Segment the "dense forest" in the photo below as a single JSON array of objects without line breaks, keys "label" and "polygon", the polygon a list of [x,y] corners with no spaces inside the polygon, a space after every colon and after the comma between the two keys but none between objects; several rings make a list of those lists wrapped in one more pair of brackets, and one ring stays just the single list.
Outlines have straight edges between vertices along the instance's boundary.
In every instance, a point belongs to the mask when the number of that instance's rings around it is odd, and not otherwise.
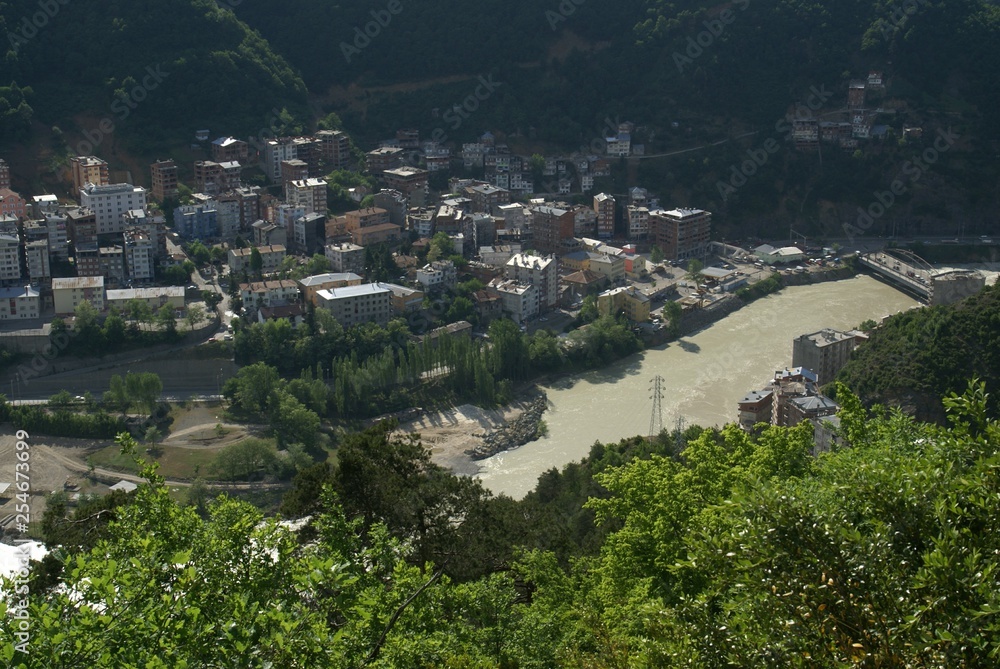
[{"label": "dense forest", "polygon": [[[945,416],[940,397],[964,388],[967,379],[975,376],[982,379],[994,399],[1000,389],[1000,287],[993,285],[953,305],[915,309],[892,316],[883,324],[872,331],[868,342],[856,350],[849,362],[839,374],[838,379],[858,394],[866,405],[880,404],[900,407],[922,420],[944,422]],[[996,415],[997,407],[991,403],[991,415]]]},{"label": "dense forest", "polygon": [[[114,122],[113,142],[95,142],[97,154],[125,163],[136,153],[146,163],[170,145],[187,147],[196,128],[245,135],[313,128],[315,120],[336,112],[359,146],[369,147],[403,127],[416,127],[427,137],[439,127],[456,144],[493,129],[521,152],[570,152],[603,136],[608,120],[636,122],[634,138],[650,155],[699,147],[695,152],[619,165],[608,188],[646,186],[672,203],[709,207],[723,236],[775,236],[792,222],[809,234],[841,237],[843,222],[900,174],[902,167],[929,147],[939,129],[957,133],[958,143],[926,170],[868,234],[912,235],[992,232],[996,204],[998,119],[1000,8],[985,0],[924,0],[910,3],[852,0],[834,5],[790,0],[761,4],[741,0],[725,5],[704,2],[492,0],[472,7],[450,0],[413,4],[399,0],[381,5],[320,0],[213,2],[206,0],[169,0],[149,9],[117,1],[93,13],[79,3],[61,4],[33,24],[37,3],[21,0],[0,4],[0,24],[11,38],[3,61],[10,80],[0,82],[0,153],[15,153],[7,142],[50,136],[55,144],[78,147],[104,116]],[[829,147],[819,155],[789,150],[787,118],[810,106],[817,116],[845,109],[848,82],[872,70],[884,72],[887,87],[868,98],[887,134],[852,153]],[[718,186],[751,151],[772,137],[783,147],[733,197],[723,196]],[[499,84],[455,127],[444,115],[473,93],[481,76]],[[924,127],[925,141],[903,138],[903,125]],[[170,74],[146,89],[147,66]]]},{"label": "dense forest", "polygon": [[[994,666],[1000,655],[996,577],[1000,547],[996,536],[1000,424],[986,418],[988,398],[982,385],[971,382],[963,394],[944,398],[952,424],[948,429],[880,409],[870,413],[846,389],[840,392],[846,448],[813,456],[811,428],[772,428],[754,437],[732,427],[594,446],[587,461],[544,476],[535,492],[521,502],[492,497],[473,480],[454,477],[433,466],[417,438],[395,435],[387,423],[354,436],[344,445],[340,462],[305,470],[285,499],[286,518],[310,514],[304,527],[263,518],[250,504],[222,497],[204,506],[175,502],[153,468],[133,497],[111,496],[72,513],[57,503],[43,524],[50,543],[63,546],[36,569],[25,599],[31,629],[29,644],[18,651],[17,620],[0,615],[0,654],[7,666],[22,667],[438,667],[815,667]],[[134,453],[135,443],[123,435],[123,448]]]}]

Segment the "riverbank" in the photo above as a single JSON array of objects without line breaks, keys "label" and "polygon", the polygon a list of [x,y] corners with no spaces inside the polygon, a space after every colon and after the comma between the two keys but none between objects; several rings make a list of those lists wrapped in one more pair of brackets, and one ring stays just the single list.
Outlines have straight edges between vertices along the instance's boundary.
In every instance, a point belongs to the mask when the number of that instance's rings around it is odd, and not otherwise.
[{"label": "riverbank", "polygon": [[[468,404],[442,411],[426,413],[410,420],[401,420],[398,430],[402,433],[416,432],[420,434],[424,445],[431,451],[432,461],[458,474],[473,476],[482,473],[482,460],[512,449],[530,450],[542,413],[551,403],[542,387],[554,388],[565,380],[581,377],[583,372],[565,372],[539,378],[519,393],[516,401],[507,406],[491,410],[482,409]],[[754,300],[744,300],[734,295],[729,295],[706,309],[699,309],[685,314],[681,324],[681,337],[688,337],[752,304]],[[857,274],[849,267],[839,268],[781,277],[792,281],[783,283],[780,293],[790,285],[816,284],[849,279]],[[599,374],[603,370],[591,370]]]}]

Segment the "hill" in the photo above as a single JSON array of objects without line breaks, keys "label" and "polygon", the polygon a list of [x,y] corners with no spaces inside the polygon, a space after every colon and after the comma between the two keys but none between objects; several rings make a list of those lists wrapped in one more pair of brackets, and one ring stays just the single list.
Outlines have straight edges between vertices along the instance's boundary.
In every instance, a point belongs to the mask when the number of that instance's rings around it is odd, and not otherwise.
[{"label": "hill", "polygon": [[[855,392],[866,405],[898,406],[922,420],[943,422],[946,414],[940,398],[950,393],[963,391],[968,378],[979,377],[996,399],[1000,384],[1000,287],[994,285],[954,305],[915,309],[893,316],[872,332],[869,342],[857,349],[851,360],[839,373],[837,379]],[[991,415],[998,415],[995,401],[990,406]]]},{"label": "hill", "polygon": [[126,152],[149,154],[192,142],[196,129],[208,128],[217,134],[256,134],[270,126],[274,108],[304,119],[307,113],[306,88],[299,75],[260,37],[227,10],[208,0],[166,0],[152,4],[110,0],[95,10],[92,4],[15,0],[0,4],[0,32],[8,37],[2,68],[8,78],[0,92],[0,150],[6,154],[28,142],[51,137],[57,156],[65,151],[109,155],[123,142]]}]

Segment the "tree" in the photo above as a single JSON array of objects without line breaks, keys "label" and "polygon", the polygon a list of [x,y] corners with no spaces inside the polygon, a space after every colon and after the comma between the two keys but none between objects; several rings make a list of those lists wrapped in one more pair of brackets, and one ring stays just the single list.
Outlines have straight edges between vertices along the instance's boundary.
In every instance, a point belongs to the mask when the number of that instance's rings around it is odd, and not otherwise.
[{"label": "tree", "polygon": [[223,394],[238,408],[253,414],[263,415],[269,406],[271,395],[279,390],[283,385],[276,369],[264,363],[256,363],[241,368],[235,377],[228,380],[223,390]]},{"label": "tree", "polygon": [[250,272],[256,277],[260,278],[263,266],[263,261],[260,252],[256,246],[251,248],[249,263]]},{"label": "tree", "polygon": [[151,372],[141,372],[137,373],[127,372],[124,381],[125,390],[130,406],[136,407],[146,414],[152,414],[158,402],[163,389],[162,381],[158,375]]},{"label": "tree", "polygon": [[214,310],[221,302],[223,298],[219,293],[213,290],[203,290],[201,293],[201,297],[206,303],[209,309]]},{"label": "tree", "polygon": [[148,303],[143,300],[137,299],[132,299],[126,305],[126,312],[132,321],[138,324],[147,324],[152,322],[153,318],[153,313]]},{"label": "tree", "polygon": [[204,308],[196,304],[188,307],[185,319],[188,325],[189,330],[194,330],[197,325],[205,318],[205,312]]},{"label": "tree", "polygon": [[228,480],[252,480],[261,478],[273,472],[278,462],[277,452],[272,443],[256,438],[248,438],[229,445],[222,449],[212,465],[212,471],[222,478]]},{"label": "tree", "polygon": [[304,406],[299,400],[287,393],[282,392],[271,395],[271,426],[280,447],[295,443],[299,443],[310,449],[316,442],[318,437],[320,425],[320,419],[318,415]]},{"label": "tree", "polygon": [[651,250],[650,259],[652,263],[657,264],[662,262],[664,258],[663,252],[660,247],[656,244],[654,244]]},{"label": "tree", "polygon": [[174,308],[168,304],[164,304],[156,313],[156,323],[165,330],[168,334],[172,334],[176,333],[176,316]]},{"label": "tree", "polygon": [[700,273],[704,268],[704,264],[699,260],[693,258],[688,261],[687,268],[687,274],[690,279],[696,281],[700,281]]}]

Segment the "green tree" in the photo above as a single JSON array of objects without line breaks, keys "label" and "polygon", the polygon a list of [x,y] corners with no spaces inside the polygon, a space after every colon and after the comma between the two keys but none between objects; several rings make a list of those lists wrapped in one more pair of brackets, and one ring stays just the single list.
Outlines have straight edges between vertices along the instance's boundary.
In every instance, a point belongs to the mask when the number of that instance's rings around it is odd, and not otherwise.
[{"label": "green tree", "polygon": [[654,244],[651,250],[650,259],[652,263],[657,264],[662,262],[664,258],[663,252],[658,245]]},{"label": "green tree", "polygon": [[263,264],[262,256],[256,246],[252,247],[249,262],[250,273],[256,278],[260,278],[262,272]]},{"label": "green tree", "polygon": [[704,264],[698,259],[690,259],[687,264],[687,274],[690,279],[696,281],[700,281],[700,276],[701,272],[704,268]]},{"label": "green tree", "polygon": [[204,308],[196,304],[188,306],[185,318],[188,326],[189,330],[194,330],[195,328],[206,316]]}]

